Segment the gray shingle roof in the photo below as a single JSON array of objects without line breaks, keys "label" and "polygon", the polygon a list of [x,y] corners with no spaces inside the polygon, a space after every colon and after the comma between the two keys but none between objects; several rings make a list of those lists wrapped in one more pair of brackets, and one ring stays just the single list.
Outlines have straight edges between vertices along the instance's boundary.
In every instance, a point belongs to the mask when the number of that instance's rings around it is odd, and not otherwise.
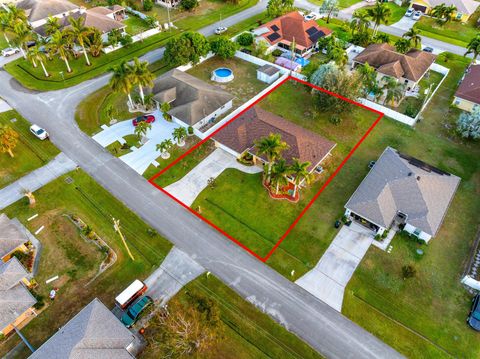
[{"label": "gray shingle roof", "polygon": [[18,230],[16,226],[12,224],[9,218],[4,214],[0,214],[0,258],[1,258],[9,254],[19,246],[29,241],[25,234]]},{"label": "gray shingle roof", "polygon": [[125,348],[134,341],[134,335],[127,329],[101,301],[95,298],[67,323],[61,328],[29,357],[41,359],[45,358],[54,359],[78,358],[79,359],[129,359],[133,358]]},{"label": "gray shingle roof", "polygon": [[233,99],[232,95],[218,87],[209,84],[191,75],[177,69],[173,69],[155,80],[153,89],[146,91],[154,94],[154,99],[160,103],[167,102],[171,102],[171,108],[169,114],[190,125],[194,125],[202,119],[211,114],[226,104]]},{"label": "gray shingle roof", "polygon": [[19,281],[28,276],[28,273],[15,256],[5,263],[0,260],[0,330],[1,330],[16,320],[18,316],[19,316],[36,303],[36,300],[24,285]]},{"label": "gray shingle roof", "polygon": [[39,20],[44,19],[51,15],[57,15],[71,11],[79,8],[80,7],[68,1],[64,0],[22,0],[16,4],[17,7],[23,9],[26,13],[30,22],[33,22]]},{"label": "gray shingle roof", "polygon": [[269,76],[270,76],[274,75],[280,71],[281,70],[276,67],[268,64],[266,64],[256,70],[260,72],[261,72]]},{"label": "gray shingle roof", "polygon": [[400,211],[408,216],[407,222],[426,233],[434,236],[437,232],[460,181],[459,177],[446,173],[415,159],[398,153],[395,149],[387,147],[383,153],[347,203],[345,207],[372,222],[383,227],[389,227],[397,213]]}]

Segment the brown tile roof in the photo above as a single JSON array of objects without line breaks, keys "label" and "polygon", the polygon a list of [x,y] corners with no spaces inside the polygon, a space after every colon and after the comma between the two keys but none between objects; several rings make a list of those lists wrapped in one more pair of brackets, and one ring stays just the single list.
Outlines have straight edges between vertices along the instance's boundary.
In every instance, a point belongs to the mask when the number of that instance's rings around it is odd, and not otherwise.
[{"label": "brown tile roof", "polygon": [[405,54],[398,53],[392,45],[385,44],[371,44],[367,48],[354,58],[354,61],[362,64],[367,63],[381,73],[398,79],[402,77],[415,82],[419,81],[435,60],[436,56],[430,53],[416,49],[412,49]]},{"label": "brown tile roof", "polygon": [[214,136],[215,140],[239,153],[241,153],[248,149],[255,153],[254,145],[255,141],[270,134],[280,134],[282,138],[290,147],[282,154],[287,163],[291,163],[294,158],[296,158],[303,162],[307,161],[311,163],[310,170],[323,160],[326,155],[334,148],[336,144],[279,116],[264,110],[258,106],[254,106],[246,111],[231,123]]},{"label": "brown tile roof", "polygon": [[480,65],[473,65],[469,67],[469,68],[455,94],[456,97],[470,101],[480,105]]},{"label": "brown tile roof", "polygon": [[[332,32],[330,29],[320,26],[313,20],[305,21],[303,16],[298,11],[294,11],[277,18],[261,26],[261,28],[267,28],[269,31],[261,35],[264,38],[272,45],[282,42],[288,45],[295,39],[298,48],[301,49],[308,48],[316,43],[320,37],[329,36]],[[278,36],[271,37],[276,33]]]}]

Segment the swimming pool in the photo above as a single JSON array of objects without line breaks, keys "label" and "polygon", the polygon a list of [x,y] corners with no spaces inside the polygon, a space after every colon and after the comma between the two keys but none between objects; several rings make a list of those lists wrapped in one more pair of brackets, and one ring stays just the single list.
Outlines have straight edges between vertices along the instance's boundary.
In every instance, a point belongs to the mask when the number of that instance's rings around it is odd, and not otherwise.
[{"label": "swimming pool", "polygon": [[227,68],[216,68],[212,73],[211,81],[215,81],[220,83],[224,83],[232,81],[234,78],[233,72],[231,69]]}]

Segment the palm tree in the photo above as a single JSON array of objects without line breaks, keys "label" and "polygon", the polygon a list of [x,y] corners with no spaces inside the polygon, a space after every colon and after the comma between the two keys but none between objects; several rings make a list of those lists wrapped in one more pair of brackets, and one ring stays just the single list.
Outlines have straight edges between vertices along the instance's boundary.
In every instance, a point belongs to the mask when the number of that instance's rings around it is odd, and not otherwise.
[{"label": "palm tree", "polygon": [[181,126],[174,129],[172,135],[173,139],[178,143],[176,144],[180,147],[182,147],[185,145],[185,141],[184,141],[187,135],[187,132],[185,128]]},{"label": "palm tree", "polygon": [[103,48],[103,42],[102,35],[98,29],[94,28],[92,28],[92,30],[89,36],[87,41],[89,50],[93,57],[98,57],[100,54]]},{"label": "palm tree", "polygon": [[374,91],[377,86],[377,74],[374,68],[368,64],[368,62],[363,65],[357,66],[356,69],[359,75],[360,75],[360,79],[362,82],[364,94],[364,96],[366,96],[372,92],[373,91]]},{"label": "palm tree", "polygon": [[72,72],[68,59],[69,60],[71,53],[71,47],[73,42],[71,37],[66,33],[60,32],[62,31],[57,31],[51,36],[51,40],[49,41],[48,46],[53,53],[57,53],[60,57],[66,64],[68,73]]},{"label": "palm tree", "polygon": [[59,18],[51,16],[49,16],[46,21],[45,26],[45,33],[50,36],[54,34],[56,32],[60,30],[61,26]]},{"label": "palm tree", "polygon": [[138,140],[139,140],[146,135],[151,128],[152,126],[151,124],[145,121],[142,121],[138,123],[134,130],[134,134],[137,136]]},{"label": "palm tree", "polygon": [[26,43],[33,38],[33,35],[31,30],[27,24],[23,22],[19,22],[15,24],[13,28],[14,38],[12,41],[21,51],[24,58],[27,59],[26,52],[25,50],[27,49]]},{"label": "palm tree", "polygon": [[380,24],[388,24],[389,18],[391,14],[391,10],[383,3],[379,3],[381,2],[377,1],[375,6],[371,8],[367,9],[367,14],[372,21],[374,22],[373,35],[375,37],[379,28]]},{"label": "palm tree", "polygon": [[329,61],[334,61],[337,65],[342,66],[346,65],[348,61],[348,56],[345,50],[341,46],[337,45],[330,49],[327,54]]},{"label": "palm tree", "polygon": [[267,165],[266,182],[270,183],[272,167],[274,163],[277,159],[281,157],[281,153],[289,147],[287,143],[281,140],[281,134],[274,134],[272,133],[268,136],[264,137],[254,143],[256,147],[258,155],[266,155],[268,164]]},{"label": "palm tree", "polygon": [[144,94],[143,87],[153,87],[153,81],[155,76],[148,68],[148,62],[146,61],[140,62],[139,58],[134,58],[134,63],[130,66],[131,68],[132,78],[133,84],[139,87],[140,96],[143,104],[145,104],[145,98]]},{"label": "palm tree", "polygon": [[1,13],[0,11],[0,31],[3,32],[4,37],[8,45],[10,46],[10,40],[8,36],[7,37],[7,33],[11,33],[13,32],[12,21],[12,17],[10,13],[6,11],[2,11]]},{"label": "palm tree", "polygon": [[421,41],[420,30],[416,29],[413,27],[411,27],[407,32],[402,35],[402,37],[407,38],[410,40],[410,43],[413,43],[414,47],[418,48],[421,43]]},{"label": "palm tree", "polygon": [[118,65],[113,67],[111,71],[113,74],[109,81],[109,85],[111,89],[115,92],[121,92],[127,95],[130,109],[134,106],[131,96],[131,92],[133,88],[133,84],[131,74],[131,68],[125,60]]},{"label": "palm tree", "polygon": [[290,167],[291,174],[294,176],[294,188],[293,197],[297,196],[296,195],[297,189],[300,184],[304,181],[307,183],[310,183],[312,176],[310,172],[308,171],[308,167],[312,164],[309,162],[301,162],[297,159],[295,159]]},{"label": "palm tree", "polygon": [[276,163],[272,166],[272,181],[273,183],[276,187],[276,194],[278,194],[280,186],[284,186],[288,185],[289,182],[287,177],[291,172],[290,168],[291,167],[287,166],[286,161],[282,158]]},{"label": "palm tree", "polygon": [[6,125],[0,125],[0,152],[7,153],[13,158],[14,157],[13,150],[16,146],[18,142],[19,136],[19,135],[15,130],[10,127]]},{"label": "palm tree", "polygon": [[433,17],[437,18],[437,22],[441,23],[445,12],[446,6],[443,2],[442,4],[436,6],[431,10],[430,15]]},{"label": "palm tree", "polygon": [[27,56],[32,63],[34,67],[37,67],[37,62],[40,63],[46,77],[49,77],[49,74],[46,69],[44,63],[46,60],[46,55],[42,52],[40,50],[37,44],[29,49]]},{"label": "palm tree", "polygon": [[172,141],[169,139],[167,139],[156,145],[156,150],[161,152],[161,154],[162,158],[167,159],[170,157],[170,153],[168,151],[173,145]]},{"label": "palm tree", "polygon": [[377,34],[374,39],[377,43],[390,43],[390,36],[388,34],[384,33],[379,33],[381,34]]},{"label": "palm tree", "polygon": [[404,54],[408,52],[410,50],[411,46],[410,39],[406,38],[400,38],[400,39],[396,41],[394,45],[397,52]]},{"label": "palm tree", "polygon": [[171,110],[171,106],[170,103],[166,102],[165,102],[160,105],[160,110],[162,113],[162,114],[167,121],[170,121],[172,117],[168,112]]},{"label": "palm tree", "polygon": [[355,31],[356,31],[360,33],[366,32],[370,25],[369,16],[366,12],[362,11],[362,12],[355,11],[352,16],[352,19],[350,23],[350,28],[352,31],[352,35],[354,35]]},{"label": "palm tree", "polygon": [[7,34],[15,34],[14,28],[19,24],[23,24],[27,26],[28,25],[26,13],[23,9],[18,8],[13,4],[8,4],[5,10],[0,12],[0,30],[4,33],[4,37],[10,47],[10,40]]},{"label": "palm tree", "polygon": [[93,30],[89,27],[84,26],[85,19],[82,16],[77,19],[73,18],[74,17],[69,17],[70,28],[68,30],[71,35],[75,39],[82,49],[84,55],[88,66],[92,65],[91,64],[87,54],[86,47],[85,45],[88,43],[89,37]]},{"label": "palm tree", "polygon": [[480,53],[480,34],[477,34],[477,36],[471,39],[467,46],[467,50],[464,56],[466,56],[469,54],[473,54],[473,58],[472,62],[475,62],[477,58]]},{"label": "palm tree", "polygon": [[394,106],[396,100],[398,102],[403,98],[404,94],[404,89],[405,89],[404,85],[400,83],[395,79],[391,77],[384,77],[383,79],[385,82],[384,88],[387,92],[385,97],[384,104],[387,102],[390,102],[391,106]]}]

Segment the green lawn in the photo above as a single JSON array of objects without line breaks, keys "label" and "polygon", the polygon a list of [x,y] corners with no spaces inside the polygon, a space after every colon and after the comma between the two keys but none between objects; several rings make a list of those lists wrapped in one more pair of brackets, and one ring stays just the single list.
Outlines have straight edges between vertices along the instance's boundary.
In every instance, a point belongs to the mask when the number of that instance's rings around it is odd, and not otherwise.
[{"label": "green lawn", "polygon": [[[203,275],[189,284],[173,298],[171,302],[180,304],[185,307],[191,305],[190,298],[199,296],[208,298],[214,301],[220,312],[220,321],[219,330],[221,337],[219,341],[205,353],[196,357],[206,359],[235,358],[239,359],[296,358],[322,358],[319,354],[293,334],[241,298],[241,297],[213,276]],[[140,358],[158,358],[163,357],[162,353],[148,348]],[[147,327],[146,336],[150,335]]]},{"label": "green lawn", "polygon": [[414,27],[421,31],[421,35],[456,45],[466,47],[470,40],[476,36],[479,31],[477,26],[477,22],[480,17],[480,9],[472,15],[467,23],[462,23],[458,21],[452,21],[443,26],[439,26],[433,18],[423,16],[419,21],[417,21]]},{"label": "green lawn", "polygon": [[[386,24],[390,25],[394,23],[399,21],[405,14],[405,13],[408,8],[408,6],[399,6],[392,2],[388,2],[383,4],[390,9],[391,13],[391,14],[388,19],[388,23]],[[368,7],[365,7],[358,10],[357,11],[361,13],[366,12]],[[372,6],[374,5],[373,3]]]},{"label": "green lawn", "polygon": [[120,157],[131,152],[131,147],[138,147],[140,146],[138,137],[134,134],[129,134],[131,135],[124,136],[123,139],[127,142],[123,145],[119,143],[121,142],[117,141],[116,141],[106,147],[107,150],[112,154],[117,157]]},{"label": "green lawn", "polygon": [[8,44],[4,36],[4,32],[0,31],[0,50],[4,50],[3,49],[8,47]]},{"label": "green lawn", "polygon": [[[339,0],[338,3],[338,7],[342,9],[347,8],[361,1],[362,0]],[[323,0],[309,0],[310,3],[315,4],[321,6],[323,2]]]},{"label": "green lawn", "polygon": [[126,32],[131,35],[136,35],[145,31],[149,29],[149,28],[146,22],[142,19],[136,16],[130,14],[128,18],[122,22],[127,26],[126,28]]},{"label": "green lawn", "polygon": [[[16,131],[19,135],[19,140],[17,145],[13,151],[15,157],[12,159],[8,153],[0,153],[0,188],[5,186],[32,171],[48,163],[53,157],[59,153],[58,149],[48,140],[41,141],[32,135],[29,130],[30,124],[17,112],[13,110],[0,113],[0,125],[7,125]],[[12,122],[15,118],[16,122]]]},{"label": "green lawn", "polygon": [[[27,200],[23,199],[8,207],[3,211],[11,218],[17,217],[33,234],[41,225],[46,227],[38,236],[43,245],[39,271],[36,277],[39,284],[35,291],[46,297],[53,285],[60,288],[57,298],[36,318],[21,331],[34,346],[38,347],[63,324],[95,297],[99,297],[108,307],[113,306],[114,297],[131,282],[137,278],[144,279],[160,264],[171,247],[170,243],[155,233],[148,234],[149,227],[137,216],[112,196],[80,169],[63,176],[35,192],[37,203],[35,208],[29,208]],[[80,238],[77,230],[64,215],[76,215],[89,225],[111,246],[118,256],[117,262],[87,287],[86,283],[97,273],[99,263],[103,258],[96,247]],[[136,261],[130,260],[119,237],[113,230],[112,216],[120,220],[121,227]],[[0,344],[0,356],[19,341],[18,336],[14,336]],[[45,285],[45,280],[56,275],[61,277],[50,285]],[[38,217],[30,222],[26,219],[38,213]],[[73,178],[73,183],[69,184],[64,180],[68,177]]]}]

